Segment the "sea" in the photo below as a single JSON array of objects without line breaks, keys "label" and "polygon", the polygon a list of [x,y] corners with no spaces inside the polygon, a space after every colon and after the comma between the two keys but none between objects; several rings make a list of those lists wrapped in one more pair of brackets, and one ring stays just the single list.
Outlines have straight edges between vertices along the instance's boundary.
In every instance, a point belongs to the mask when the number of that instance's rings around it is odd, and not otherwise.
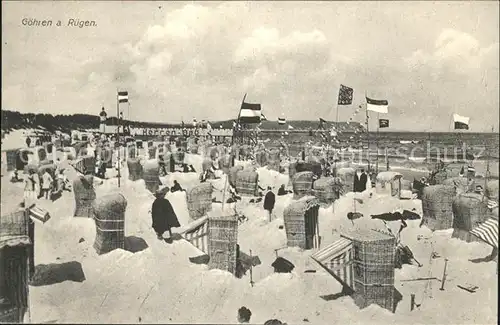
[{"label": "sea", "polygon": [[349,160],[361,164],[365,164],[369,157],[370,162],[377,161],[384,166],[388,164],[392,167],[401,167],[431,170],[439,160],[447,163],[463,161],[475,167],[478,175],[485,175],[487,169],[490,177],[498,178],[499,172],[499,155],[500,139],[498,133],[447,132],[377,132],[363,133],[345,132],[337,136],[338,141],[326,139],[317,132],[311,136],[309,132],[289,132],[285,134],[278,132],[261,132],[260,139],[269,147],[279,147],[281,142],[287,145],[289,155],[297,156],[307,143],[318,149],[324,147],[340,150],[340,160]]}]

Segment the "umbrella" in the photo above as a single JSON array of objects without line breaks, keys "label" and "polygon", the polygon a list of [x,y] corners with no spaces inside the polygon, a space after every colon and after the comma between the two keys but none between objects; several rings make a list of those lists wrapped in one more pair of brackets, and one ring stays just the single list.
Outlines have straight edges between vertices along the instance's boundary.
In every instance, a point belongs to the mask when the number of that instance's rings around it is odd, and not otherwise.
[{"label": "umbrella", "polygon": [[363,217],[363,214],[358,212],[350,212],[347,214],[347,218],[352,221],[353,220],[355,220]]},{"label": "umbrella", "polygon": [[414,208],[412,211],[407,210],[403,210],[403,212],[385,213],[377,215],[371,215],[372,219],[379,219],[385,221],[390,221],[411,220],[416,220],[420,219],[420,217],[417,213],[413,212]]}]

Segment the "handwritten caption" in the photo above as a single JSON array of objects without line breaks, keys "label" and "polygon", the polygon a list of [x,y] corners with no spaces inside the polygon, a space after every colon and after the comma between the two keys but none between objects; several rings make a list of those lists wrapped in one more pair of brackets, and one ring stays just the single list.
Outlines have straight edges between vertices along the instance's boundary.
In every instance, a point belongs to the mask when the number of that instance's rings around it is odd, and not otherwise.
[{"label": "handwritten caption", "polygon": [[22,25],[28,27],[75,27],[79,28],[90,27],[97,27],[96,21],[92,20],[86,20],[71,18],[65,21],[48,19],[24,18],[20,21]]}]

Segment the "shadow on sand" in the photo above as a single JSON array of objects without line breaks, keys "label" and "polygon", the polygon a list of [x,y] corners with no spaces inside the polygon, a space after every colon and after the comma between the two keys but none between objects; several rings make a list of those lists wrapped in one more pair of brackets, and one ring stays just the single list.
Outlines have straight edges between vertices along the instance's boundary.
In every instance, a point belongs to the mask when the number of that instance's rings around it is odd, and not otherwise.
[{"label": "shadow on sand", "polygon": [[55,284],[60,283],[67,281],[78,282],[82,282],[86,280],[82,267],[80,263],[75,261],[58,264],[44,264],[36,265],[35,272],[31,281],[30,280],[30,285],[35,286],[43,286]]},{"label": "shadow on sand", "polygon": [[149,247],[146,241],[142,238],[134,236],[126,236],[124,242],[124,249],[129,252],[134,253],[142,251],[148,248]]},{"label": "shadow on sand", "polygon": [[[354,294],[354,292],[349,290],[344,290],[340,292],[339,293],[321,296],[319,297],[326,301],[333,301],[345,296],[350,296]],[[394,287],[393,306],[393,312],[396,312],[398,305],[401,301],[403,298],[402,294],[395,288]]]}]

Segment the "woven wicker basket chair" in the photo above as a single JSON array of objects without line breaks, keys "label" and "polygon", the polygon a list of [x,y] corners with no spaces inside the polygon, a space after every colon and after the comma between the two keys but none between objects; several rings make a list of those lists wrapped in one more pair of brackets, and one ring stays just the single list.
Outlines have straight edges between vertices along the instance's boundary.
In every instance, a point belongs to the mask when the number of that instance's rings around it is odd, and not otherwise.
[{"label": "woven wicker basket chair", "polygon": [[137,149],[135,145],[136,144],[132,144],[127,146],[127,158],[129,159],[133,159],[137,157]]},{"label": "woven wicker basket chair", "polygon": [[267,165],[269,161],[269,157],[267,152],[264,150],[260,150],[255,153],[255,161],[261,166],[265,166]]},{"label": "woven wicker basket chair", "polygon": [[490,200],[499,201],[499,180],[491,180],[487,182],[485,190],[485,194]]},{"label": "woven wicker basket chair", "polygon": [[186,195],[187,201],[187,206],[189,213],[191,219],[196,220],[206,215],[208,211],[211,211],[212,207],[212,197],[213,189],[211,183],[202,183],[187,191]]},{"label": "woven wicker basket chair", "polygon": [[354,168],[346,167],[342,168],[337,168],[336,173],[337,177],[341,178],[343,186],[343,193],[346,193],[353,192],[354,188],[354,177],[356,172]]},{"label": "woven wicker basket chair", "polygon": [[314,195],[322,206],[327,206],[335,202],[342,194],[343,187],[342,186],[342,182],[340,178],[328,177],[323,177],[313,182],[313,193]]},{"label": "woven wicker basket chair", "polygon": [[280,151],[277,149],[272,149],[269,151],[268,158],[268,169],[278,171],[280,170],[280,162],[281,164],[280,157]]},{"label": "woven wicker basket chair", "polygon": [[119,248],[124,250],[125,230],[125,214],[127,205],[127,201],[123,195],[118,193],[113,193],[101,197],[95,200],[92,207],[93,215],[96,226],[96,238],[93,246],[98,254],[103,254]]},{"label": "woven wicker basket chair", "polygon": [[128,179],[132,181],[136,181],[143,178],[143,167],[139,159],[131,158],[130,157],[127,161],[128,171],[129,172]]},{"label": "woven wicker basket chair", "polygon": [[219,156],[219,149],[215,146],[213,147],[211,147],[207,150],[209,158],[213,160],[217,159]]},{"label": "woven wicker basket chair", "polygon": [[467,171],[467,167],[465,164],[461,163],[450,163],[443,166],[445,167],[441,169],[436,172],[432,178],[433,183],[438,184],[442,184],[445,179],[456,177],[460,177],[460,174],[462,170]]},{"label": "woven wicker basket chair", "polygon": [[481,223],[487,220],[491,215],[487,205],[487,198],[480,194],[476,193],[466,193],[456,196],[452,205],[454,219],[453,220],[453,231],[452,238],[458,238],[467,242],[481,241],[475,236],[468,232]]},{"label": "woven wicker basket chair", "polygon": [[105,148],[100,148],[99,151],[99,155],[101,159],[105,165],[106,168],[111,168],[113,165],[113,152],[111,148]]},{"label": "woven wicker basket chair", "polygon": [[474,179],[469,180],[465,177],[452,177],[450,178],[444,179],[442,182],[443,185],[446,185],[455,187],[457,194],[466,193],[471,191],[474,187]]},{"label": "woven wicker basket chair", "polygon": [[442,185],[433,185],[423,188],[422,203],[423,216],[421,225],[425,225],[430,229],[434,231],[437,230],[449,229],[453,227],[453,208],[452,210],[453,201],[456,195],[456,188],[453,186],[440,184]]},{"label": "woven wicker basket chair", "polygon": [[245,169],[237,172],[236,175],[236,184],[235,182],[236,189],[239,195],[244,196],[258,196],[259,189],[258,186],[258,179],[259,177],[257,172],[249,169]]},{"label": "woven wicker basket chair", "polygon": [[292,183],[294,195],[294,199],[298,199],[304,196],[309,196],[313,194],[313,188],[314,176],[313,172],[307,171],[297,173],[293,176]]},{"label": "woven wicker basket chair", "polygon": [[226,154],[218,159],[218,164],[220,169],[227,175],[229,174],[229,169],[230,171],[232,161],[231,160],[231,156]]},{"label": "woven wicker basket chair", "polygon": [[294,201],[284,209],[284,220],[288,247],[299,247],[303,249],[307,249],[318,248],[320,244],[319,235],[318,215],[319,207],[319,201],[313,197],[305,197],[297,201]]},{"label": "woven wicker basket chair", "polygon": [[161,182],[159,178],[159,165],[157,160],[147,160],[144,165],[143,170],[143,176],[145,183],[147,189],[152,193],[159,189]]},{"label": "woven wicker basket chair", "polygon": [[73,191],[75,199],[75,206],[74,217],[92,218],[92,205],[96,198],[96,195],[93,183],[94,180],[92,175],[78,176],[73,182]]},{"label": "woven wicker basket chair", "polygon": [[148,159],[154,159],[156,158],[157,148],[156,146],[148,146]]},{"label": "woven wicker basket chair", "polygon": [[219,217],[212,217],[208,218],[208,254],[210,258],[208,265],[209,269],[220,269],[235,274],[236,272],[236,264],[238,256],[238,218],[235,216],[223,216]]},{"label": "woven wicker basket chair", "polygon": [[375,189],[377,194],[387,194],[392,196],[400,198],[401,194],[401,188],[402,174],[395,172],[386,171],[388,172],[380,172],[377,176]]},{"label": "woven wicker basket chair", "polygon": [[232,167],[229,170],[228,177],[228,181],[231,186],[235,187],[238,172],[243,170],[244,169],[243,166],[239,165]]}]

